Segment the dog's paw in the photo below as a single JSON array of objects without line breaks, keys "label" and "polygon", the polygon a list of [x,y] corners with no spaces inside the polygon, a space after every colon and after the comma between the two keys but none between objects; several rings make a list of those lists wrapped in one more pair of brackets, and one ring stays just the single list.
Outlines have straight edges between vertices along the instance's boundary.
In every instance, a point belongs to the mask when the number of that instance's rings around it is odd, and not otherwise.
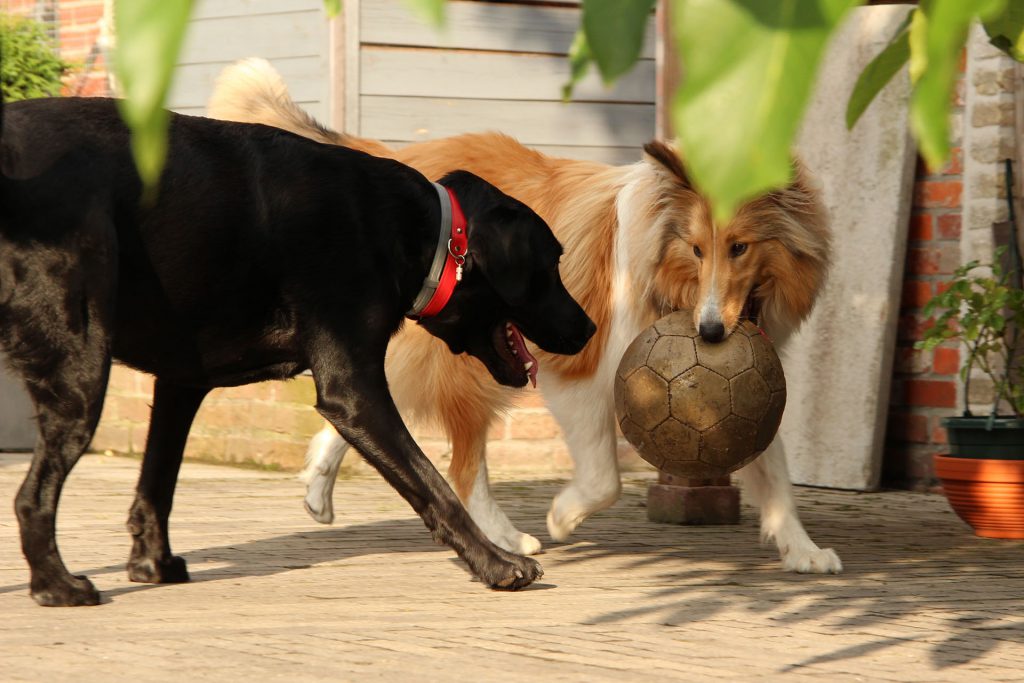
[{"label": "dog's paw", "polygon": [[517,537],[508,549],[515,554],[530,556],[540,553],[542,546],[541,542],[534,536],[519,532]]},{"label": "dog's paw", "polygon": [[550,535],[553,540],[560,542],[567,540],[580,523],[587,517],[584,512],[578,510],[572,513],[557,510],[554,505],[549,511],[547,517],[547,527]]},{"label": "dog's paw", "polygon": [[100,604],[100,594],[91,581],[84,576],[68,576],[44,582],[34,582],[31,591],[31,596],[40,606],[92,606]]},{"label": "dog's paw", "polygon": [[316,496],[310,490],[307,494],[304,500],[304,507],[308,515],[317,522],[323,524],[329,524],[333,523],[335,517],[332,502],[330,498],[324,498]]},{"label": "dog's paw", "polygon": [[503,549],[517,555],[532,555],[537,554],[541,551],[542,545],[540,541],[535,537],[518,531],[514,529],[510,532],[493,537],[488,533],[490,539],[494,544]]},{"label": "dog's paw", "polygon": [[591,515],[614,504],[620,495],[621,488],[617,475],[600,487],[594,486],[592,490],[583,490],[572,484],[559,493],[553,501],[547,516],[547,527],[552,539],[559,542],[567,540],[580,524]]},{"label": "dog's paw", "polygon": [[130,559],[127,566],[129,581],[143,583],[187,583],[190,579],[187,569],[186,561],[180,556],[172,556],[169,558],[160,560],[146,557]]},{"label": "dog's paw", "polygon": [[489,563],[488,567],[479,573],[480,580],[493,589],[500,590],[518,590],[527,586],[542,577],[544,573],[540,564],[531,558],[508,554],[506,559],[500,560],[496,559]]},{"label": "dog's paw", "polygon": [[840,559],[833,549],[829,548],[822,549],[815,546],[801,551],[790,551],[783,558],[783,568],[787,571],[802,573],[837,574],[842,572],[842,564]]}]

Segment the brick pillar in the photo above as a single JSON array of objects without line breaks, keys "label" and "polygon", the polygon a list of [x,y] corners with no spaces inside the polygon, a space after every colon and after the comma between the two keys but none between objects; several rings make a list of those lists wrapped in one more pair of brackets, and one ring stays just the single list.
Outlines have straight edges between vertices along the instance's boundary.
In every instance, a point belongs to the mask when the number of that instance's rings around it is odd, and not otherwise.
[{"label": "brick pillar", "polygon": [[651,484],[648,490],[647,512],[649,520],[655,522],[694,525],[719,524],[737,524],[739,520],[740,491],[732,484],[729,476],[713,479],[683,479],[661,472],[657,484]]},{"label": "brick pillar", "polygon": [[882,478],[884,486],[922,490],[932,489],[937,485],[932,460],[934,455],[946,452],[946,432],[940,425],[941,418],[956,413],[958,398],[959,346],[947,343],[930,353],[913,348],[931,322],[922,313],[924,304],[944,287],[961,261],[962,196],[964,189],[962,137],[960,133],[964,116],[965,64],[962,60],[952,111],[954,138],[950,159],[943,168],[931,172],[919,158],[916,172],[898,330]]},{"label": "brick pillar", "polygon": [[962,177],[961,150],[956,148],[948,165],[932,174],[919,162],[916,179],[903,290],[900,306],[900,319],[886,445],[883,479],[885,484],[904,488],[927,489],[936,485],[931,456],[945,452],[946,435],[939,423],[941,418],[955,412],[958,393],[957,388],[960,351],[956,344],[943,345],[931,352],[914,350],[914,343],[923,337],[923,331],[931,322],[923,315],[922,306],[942,288],[960,261],[961,207]]}]

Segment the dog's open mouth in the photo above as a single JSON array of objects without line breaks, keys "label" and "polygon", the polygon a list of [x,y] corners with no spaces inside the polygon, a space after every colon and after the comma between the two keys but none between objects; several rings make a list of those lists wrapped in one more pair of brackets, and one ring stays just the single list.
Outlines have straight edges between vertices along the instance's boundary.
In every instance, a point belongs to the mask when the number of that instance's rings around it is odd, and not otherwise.
[{"label": "dog's open mouth", "polygon": [[510,374],[524,373],[526,378],[536,387],[536,380],[539,368],[539,364],[537,360],[527,349],[524,337],[518,328],[512,322],[506,322],[503,328],[499,327],[496,337],[501,336],[495,340],[495,346],[499,356],[503,359],[510,369]]},{"label": "dog's open mouth", "polygon": [[745,303],[740,315],[740,320],[748,320],[752,322],[756,325],[760,326],[761,308],[761,302],[759,298],[755,296],[753,289],[745,301]]}]

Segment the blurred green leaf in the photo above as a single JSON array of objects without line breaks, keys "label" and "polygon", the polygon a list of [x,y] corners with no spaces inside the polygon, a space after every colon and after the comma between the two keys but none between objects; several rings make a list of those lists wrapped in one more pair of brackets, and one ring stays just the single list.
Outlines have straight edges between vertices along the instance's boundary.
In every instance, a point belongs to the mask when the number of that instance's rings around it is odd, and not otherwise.
[{"label": "blurred green leaf", "polygon": [[949,149],[949,118],[951,94],[957,74],[961,51],[965,43],[971,21],[977,16],[987,17],[1004,6],[1002,0],[978,0],[971,2],[960,0],[921,0],[911,24],[910,35],[911,59],[911,76],[915,83],[911,99],[911,123],[921,152],[930,168],[938,168],[946,161]]},{"label": "blurred green leaf", "polygon": [[576,33],[570,48],[568,56],[570,67],[570,80],[562,86],[562,102],[567,102],[571,99],[575,85],[585,76],[592,62],[592,58],[587,41],[585,33],[581,27]]},{"label": "blurred green leaf", "polygon": [[657,0],[582,0],[582,25],[593,61],[597,64],[605,84],[610,84],[634,65],[640,55],[647,23]]},{"label": "blurred green leaf", "polygon": [[909,23],[914,10],[911,10],[884,50],[880,53],[867,65],[858,78],[847,105],[846,118],[847,129],[851,129],[876,96],[908,60],[910,55],[909,38]]},{"label": "blurred green leaf", "polygon": [[342,6],[342,0],[324,0],[325,10],[329,18],[335,17],[341,12]]},{"label": "blurred green leaf", "polygon": [[1018,61],[1024,61],[1024,0],[1008,0],[1002,11],[995,12],[988,18],[983,20],[983,24],[992,44],[1005,52]]},{"label": "blurred green leaf", "polygon": [[422,19],[437,28],[443,27],[445,23],[445,0],[405,0],[405,4],[416,14]]},{"label": "blurred green leaf", "polygon": [[711,199],[716,220],[722,223],[731,217],[740,203],[765,191],[784,186],[792,176],[791,150],[827,40],[848,9],[859,3],[855,0],[680,0],[673,13],[674,36],[685,68],[685,79],[673,102],[673,120],[684,155],[697,183]]},{"label": "blurred green leaf", "polygon": [[192,0],[115,0],[115,19],[118,41],[114,59],[116,74],[125,97],[119,103],[122,116],[132,130],[132,149],[138,172],[147,190],[155,189],[163,168],[166,154],[168,114],[164,107],[173,71],[182,42],[192,4]]}]

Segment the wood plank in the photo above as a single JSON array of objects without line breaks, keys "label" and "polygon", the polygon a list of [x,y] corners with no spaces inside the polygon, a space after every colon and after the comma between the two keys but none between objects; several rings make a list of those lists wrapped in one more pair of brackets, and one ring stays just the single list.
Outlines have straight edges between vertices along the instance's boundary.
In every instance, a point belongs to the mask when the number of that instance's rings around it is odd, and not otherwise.
[{"label": "wood plank", "polygon": [[327,21],[321,11],[305,11],[276,15],[263,15],[194,20],[190,23],[179,64],[222,63],[253,56],[258,56],[268,59],[305,56],[321,56],[325,53],[328,31]]},{"label": "wood plank", "polygon": [[[326,120],[327,111],[327,107],[326,103],[318,101],[309,101],[307,102],[297,102],[300,106],[320,121]],[[187,106],[185,107],[171,107],[172,110],[182,114],[196,116],[206,116],[206,106]]]},{"label": "wood plank", "polygon": [[360,18],[363,8],[362,0],[350,0],[344,4],[344,51],[342,68],[344,80],[339,85],[336,81],[330,85],[334,88],[332,97],[339,98],[343,101],[344,114],[340,128],[344,132],[359,134],[360,116],[360,89],[361,25]]},{"label": "wood plank", "polygon": [[229,17],[250,16],[265,14],[275,14],[315,10],[325,14],[323,0],[195,0],[191,16],[192,20]]},{"label": "wood plank", "polygon": [[[371,47],[362,48],[360,70],[361,94],[370,95],[561,101],[561,88],[568,79],[570,69],[566,58],[548,55],[474,52],[411,48]],[[577,101],[634,102],[653,103],[655,98],[655,64],[653,60],[642,60],[634,70],[610,89],[606,89],[594,69],[576,88],[573,99]]]},{"label": "wood plank", "polygon": [[425,140],[473,131],[500,130],[530,145],[603,146],[639,146],[651,139],[654,133],[654,107],[641,104],[533,102],[498,100],[480,100],[378,96],[362,96],[360,126],[361,135],[380,139]]},{"label": "wood plank", "polygon": [[[580,22],[580,9],[561,6],[474,2],[452,0],[447,3],[447,26],[440,32],[420,20],[410,12],[402,0],[374,0],[363,4],[360,21],[363,42],[372,44],[557,54],[567,54]],[[653,15],[648,25],[641,58],[654,59],[654,22]]]},{"label": "wood plank", "polygon": [[[174,81],[168,99],[169,107],[176,109],[180,107],[204,107],[212,93],[215,80],[230,62],[194,64],[180,66],[176,69]],[[325,82],[324,61],[320,56],[308,57],[282,58],[271,60],[272,65],[283,77],[293,98],[299,101],[318,101],[325,96]]]}]

